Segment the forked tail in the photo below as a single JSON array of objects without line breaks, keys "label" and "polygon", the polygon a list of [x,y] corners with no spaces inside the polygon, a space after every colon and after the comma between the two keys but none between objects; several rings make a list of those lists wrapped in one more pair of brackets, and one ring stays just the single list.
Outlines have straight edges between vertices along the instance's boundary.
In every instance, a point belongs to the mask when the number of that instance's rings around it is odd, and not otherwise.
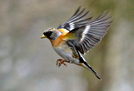
[{"label": "forked tail", "polygon": [[82,65],[83,67],[91,71],[92,71],[93,74],[100,80],[102,80],[98,75],[93,69],[90,65],[89,66],[87,62],[83,62]]},{"label": "forked tail", "polygon": [[79,59],[81,63],[80,66],[82,66],[87,69],[91,71],[92,71],[93,74],[100,80],[102,80],[98,75],[93,69],[86,61],[82,56],[80,53],[78,53],[80,58]]}]

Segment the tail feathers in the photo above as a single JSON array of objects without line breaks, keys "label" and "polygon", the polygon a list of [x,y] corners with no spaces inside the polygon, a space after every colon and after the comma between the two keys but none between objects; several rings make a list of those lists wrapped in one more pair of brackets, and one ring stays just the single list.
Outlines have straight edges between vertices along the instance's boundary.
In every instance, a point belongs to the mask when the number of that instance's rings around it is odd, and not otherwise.
[{"label": "tail feathers", "polygon": [[79,59],[81,64],[78,65],[82,66],[87,69],[91,71],[92,71],[93,74],[100,80],[102,80],[98,75],[93,69],[86,61],[79,52],[77,52],[79,56]]},{"label": "tail feathers", "polygon": [[83,62],[82,65],[84,67],[91,71],[92,71],[93,74],[100,80],[102,80],[98,75],[93,69],[90,65],[89,66],[87,62]]}]

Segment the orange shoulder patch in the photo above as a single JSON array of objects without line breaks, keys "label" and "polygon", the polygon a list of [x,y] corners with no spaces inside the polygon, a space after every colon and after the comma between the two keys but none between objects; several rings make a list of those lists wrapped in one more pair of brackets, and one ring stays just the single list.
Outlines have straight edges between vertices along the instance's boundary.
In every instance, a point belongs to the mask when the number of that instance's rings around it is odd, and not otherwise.
[{"label": "orange shoulder patch", "polygon": [[64,34],[61,35],[66,35],[69,31],[65,29],[57,29]]}]

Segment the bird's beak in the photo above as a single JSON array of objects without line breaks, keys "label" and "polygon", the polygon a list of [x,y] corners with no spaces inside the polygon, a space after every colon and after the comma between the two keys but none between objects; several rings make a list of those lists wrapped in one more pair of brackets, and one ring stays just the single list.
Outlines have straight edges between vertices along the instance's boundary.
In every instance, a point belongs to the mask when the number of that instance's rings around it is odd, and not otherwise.
[{"label": "bird's beak", "polygon": [[47,37],[43,34],[41,38],[42,39]]}]

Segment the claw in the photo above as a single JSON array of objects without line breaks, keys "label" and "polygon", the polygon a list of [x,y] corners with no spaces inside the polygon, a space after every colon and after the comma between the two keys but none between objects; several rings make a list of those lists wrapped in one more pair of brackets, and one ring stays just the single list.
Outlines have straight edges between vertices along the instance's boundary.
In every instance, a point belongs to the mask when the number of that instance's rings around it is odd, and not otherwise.
[{"label": "claw", "polygon": [[61,64],[65,64],[63,65],[67,67],[67,65],[63,62],[68,62],[69,63],[71,62],[61,59],[57,59],[56,64],[56,66],[57,64],[59,68],[61,65]]}]

